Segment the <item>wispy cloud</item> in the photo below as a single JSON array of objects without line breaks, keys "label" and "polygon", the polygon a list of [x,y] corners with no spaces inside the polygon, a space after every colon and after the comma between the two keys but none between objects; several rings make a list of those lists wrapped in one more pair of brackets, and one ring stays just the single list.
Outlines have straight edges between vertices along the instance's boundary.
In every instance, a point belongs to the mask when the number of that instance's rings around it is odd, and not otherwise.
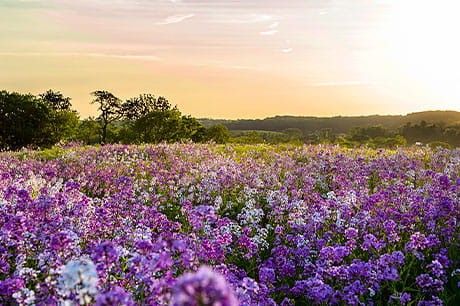
[{"label": "wispy cloud", "polygon": [[327,82],[315,83],[309,84],[309,86],[316,87],[335,86],[366,86],[371,85],[373,84],[369,82],[357,81],[340,81],[336,82]]},{"label": "wispy cloud", "polygon": [[159,25],[166,25],[170,24],[179,23],[187,19],[189,19],[195,16],[195,14],[187,14],[183,15],[175,15],[167,17],[166,19],[162,21],[157,23]]},{"label": "wispy cloud", "polygon": [[76,57],[80,56],[81,57],[92,57],[109,58],[113,58],[131,60],[139,60],[158,61],[162,60],[159,57],[151,55],[146,55],[116,54],[94,53],[86,53],[64,52],[0,52],[0,56],[26,57]]},{"label": "wispy cloud", "polygon": [[280,23],[279,22],[276,22],[272,23],[269,27],[270,29],[274,29],[278,27]]},{"label": "wispy cloud", "polygon": [[250,15],[242,16],[237,18],[229,19],[221,19],[216,22],[225,23],[246,24],[257,23],[270,21],[274,19],[274,16],[266,14],[248,14]]},{"label": "wispy cloud", "polygon": [[42,1],[36,0],[2,0],[0,3],[0,8],[4,7],[9,8],[34,9],[37,8],[48,8],[52,7],[52,6]]},{"label": "wispy cloud", "polygon": [[260,32],[260,35],[266,36],[270,35],[274,35],[274,34],[278,33],[278,30],[271,30],[267,31],[264,31]]},{"label": "wispy cloud", "polygon": [[240,70],[246,70],[259,71],[263,71],[263,69],[258,67],[249,66],[235,65],[231,65],[227,66],[225,65],[219,66],[223,68],[224,68]]},{"label": "wispy cloud", "polygon": [[159,57],[151,55],[118,55],[108,54],[94,53],[90,53],[86,55],[88,56],[97,57],[107,57],[123,59],[142,60],[156,61],[160,61],[161,60]]},{"label": "wispy cloud", "polygon": [[244,65],[233,64],[229,64],[216,62],[214,63],[210,63],[206,64],[200,63],[189,63],[190,66],[194,66],[204,68],[211,68],[209,67],[217,68],[235,70],[239,70],[260,71],[264,71],[264,68],[260,67]]}]

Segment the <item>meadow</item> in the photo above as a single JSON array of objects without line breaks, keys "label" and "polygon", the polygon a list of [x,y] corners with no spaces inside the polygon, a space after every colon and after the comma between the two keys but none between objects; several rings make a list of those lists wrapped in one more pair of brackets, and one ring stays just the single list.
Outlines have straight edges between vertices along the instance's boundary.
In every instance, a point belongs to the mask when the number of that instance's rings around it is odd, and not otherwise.
[{"label": "meadow", "polygon": [[41,305],[305,305],[311,304],[422,305],[460,304],[460,150],[405,148],[394,150],[359,148],[348,149],[330,145],[293,146],[186,144],[133,145],[110,145],[91,147],[69,146],[40,151],[2,152],[0,159],[0,304]]}]

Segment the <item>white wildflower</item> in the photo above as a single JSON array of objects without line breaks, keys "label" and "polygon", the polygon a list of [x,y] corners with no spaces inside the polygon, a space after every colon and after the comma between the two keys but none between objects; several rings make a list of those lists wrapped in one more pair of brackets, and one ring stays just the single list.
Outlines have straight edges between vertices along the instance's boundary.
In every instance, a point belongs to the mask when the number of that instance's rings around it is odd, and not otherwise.
[{"label": "white wildflower", "polygon": [[373,288],[368,288],[369,290],[370,297],[376,296],[374,295],[376,294],[375,290],[371,289]]},{"label": "white wildflower", "polygon": [[80,304],[87,304],[91,302],[93,296],[97,294],[97,290],[96,288],[98,281],[98,277],[94,263],[88,258],[83,257],[77,260],[68,262],[63,268],[59,280],[59,285],[60,293],[65,296],[75,293],[78,299]]},{"label": "white wildflower", "polygon": [[18,291],[13,294],[13,298],[21,305],[30,305],[34,304],[35,300],[35,292],[26,288],[22,288],[22,289]]}]

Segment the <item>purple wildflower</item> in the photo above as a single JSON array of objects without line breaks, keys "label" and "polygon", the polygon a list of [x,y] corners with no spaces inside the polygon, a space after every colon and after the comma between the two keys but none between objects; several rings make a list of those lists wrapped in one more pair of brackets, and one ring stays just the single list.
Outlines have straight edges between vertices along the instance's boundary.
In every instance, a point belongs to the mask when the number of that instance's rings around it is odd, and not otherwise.
[{"label": "purple wildflower", "polygon": [[93,252],[92,259],[96,262],[102,262],[106,265],[110,264],[118,260],[118,254],[113,243],[109,241],[107,241],[100,244],[95,248]]},{"label": "purple wildflower", "polygon": [[417,232],[413,234],[412,234],[410,238],[410,242],[408,243],[408,247],[412,249],[417,250],[419,249],[422,250],[426,248],[429,242],[425,235],[420,233],[421,232]]},{"label": "purple wildflower", "polygon": [[173,293],[171,305],[177,306],[182,305],[186,306],[205,305],[237,306],[238,302],[232,290],[221,275],[218,274],[208,267],[202,266],[196,273],[188,273],[180,277],[173,288]]},{"label": "purple wildflower", "polygon": [[264,283],[273,284],[275,280],[275,276],[276,277],[274,269],[264,267],[259,270],[259,277],[260,281]]},{"label": "purple wildflower", "polygon": [[64,232],[58,232],[51,237],[50,246],[52,249],[57,250],[61,250],[65,248],[70,244],[74,241],[73,240],[68,233]]},{"label": "purple wildflower", "polygon": [[354,228],[350,227],[345,230],[345,237],[350,240],[356,238],[358,235],[358,230]]},{"label": "purple wildflower", "polygon": [[115,287],[108,291],[104,293],[100,293],[96,298],[96,302],[95,305],[98,306],[108,306],[115,305],[113,306],[124,305],[129,306],[134,305],[134,303],[131,299],[130,294],[128,293],[122,288],[118,286],[115,286]]}]

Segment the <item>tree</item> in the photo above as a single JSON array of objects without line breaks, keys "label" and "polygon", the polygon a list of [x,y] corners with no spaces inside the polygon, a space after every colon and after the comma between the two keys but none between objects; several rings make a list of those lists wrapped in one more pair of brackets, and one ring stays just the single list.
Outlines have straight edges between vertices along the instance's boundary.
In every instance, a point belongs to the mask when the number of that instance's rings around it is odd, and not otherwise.
[{"label": "tree", "polygon": [[283,130],[283,133],[286,134],[285,141],[291,143],[296,143],[300,144],[302,140],[304,137],[302,130],[298,128],[290,128]]},{"label": "tree", "polygon": [[50,91],[37,97],[30,94],[10,93],[6,91],[0,91],[0,148],[5,149],[9,148],[15,150],[26,146],[45,147],[49,147],[63,139],[73,136],[79,123],[79,119],[77,113],[71,109],[70,98],[63,98],[61,93],[57,94]]},{"label": "tree", "polygon": [[66,138],[75,138],[76,128],[80,122],[79,123],[78,113],[74,110],[71,109],[71,97],[65,97],[61,92],[57,91],[56,92],[50,89],[44,93],[39,94],[39,99],[50,108],[54,111],[50,113],[51,115],[51,123],[50,127],[49,136],[52,139],[56,142]]},{"label": "tree", "polygon": [[122,101],[111,93],[107,91],[95,91],[91,93],[96,98],[90,103],[95,104],[95,103],[99,104],[98,109],[101,113],[97,119],[99,120],[102,134],[101,137],[101,142],[104,143],[106,142],[107,134],[107,128],[109,124],[117,120],[121,119],[123,115],[122,106]]},{"label": "tree", "polygon": [[183,116],[181,117],[180,126],[180,133],[182,140],[191,140],[194,142],[201,142],[205,140],[206,134],[206,129],[196,118],[189,116]]},{"label": "tree", "polygon": [[325,128],[315,131],[316,137],[319,143],[332,143],[334,140],[335,142],[335,135],[332,133],[332,129],[330,128]]},{"label": "tree", "polygon": [[180,141],[180,123],[181,115],[179,111],[175,110],[167,110],[165,111],[153,111],[135,121],[133,125],[133,130],[140,136],[138,136],[141,142],[150,143],[158,143],[164,141],[171,142]]},{"label": "tree", "polygon": [[137,97],[130,98],[123,103],[122,108],[123,118],[130,120],[136,120],[145,116],[151,112],[156,111],[166,111],[174,109],[177,110],[175,106],[173,108],[167,99],[163,97],[155,98],[155,96],[151,94],[142,94]]},{"label": "tree", "polygon": [[151,94],[142,94],[137,97],[128,99],[122,106],[123,119],[128,120],[120,131],[122,142],[135,142],[156,143],[164,141],[171,142],[190,140],[197,142],[203,141],[205,134],[205,128],[198,120],[190,116],[183,116],[176,106],[172,106],[170,102],[165,98],[161,96],[157,98]]},{"label": "tree", "polygon": [[181,114],[176,107],[173,107],[166,98],[162,97],[156,98],[151,94],[142,94],[137,97],[128,99],[122,106],[122,110],[123,118],[134,122],[128,124],[137,136],[135,142],[157,143],[163,141],[176,141],[180,140],[180,128]]},{"label": "tree", "polygon": [[238,143],[251,144],[264,143],[264,139],[255,131],[249,131],[245,136],[234,138],[234,141]]},{"label": "tree", "polygon": [[76,136],[77,128],[80,124],[80,120],[77,113],[72,110],[63,110],[57,111],[50,112],[50,124],[49,137],[56,143],[64,139],[74,139]]},{"label": "tree", "polygon": [[22,94],[14,92],[10,93],[6,91],[0,91],[0,149],[10,149],[15,150],[32,145],[40,147],[46,147],[51,146],[55,141],[49,137],[49,132],[51,123],[52,111],[48,106],[31,94]]},{"label": "tree", "polygon": [[206,139],[208,140],[212,140],[219,144],[223,144],[229,141],[230,137],[227,127],[221,124],[217,124],[208,128],[206,132]]},{"label": "tree", "polygon": [[64,97],[62,93],[58,91],[54,93],[54,91],[50,89],[44,93],[40,94],[39,95],[40,99],[46,103],[52,108],[56,111],[71,111],[71,98],[69,97]]},{"label": "tree", "polygon": [[76,137],[79,140],[84,142],[85,144],[92,145],[100,142],[100,126],[94,118],[90,117],[87,119],[83,120],[79,126],[78,131]]}]

